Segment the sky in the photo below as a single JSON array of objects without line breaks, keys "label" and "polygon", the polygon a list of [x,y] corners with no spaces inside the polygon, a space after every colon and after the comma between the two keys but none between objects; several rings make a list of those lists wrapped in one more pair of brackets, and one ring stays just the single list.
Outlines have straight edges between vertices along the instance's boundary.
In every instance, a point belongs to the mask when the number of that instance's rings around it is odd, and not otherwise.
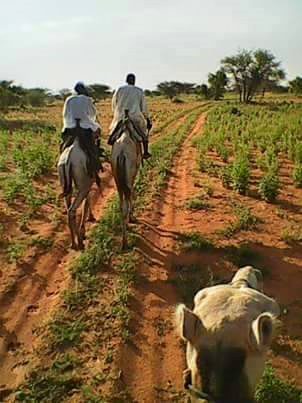
[{"label": "sky", "polygon": [[10,79],[27,87],[43,87],[55,90],[63,88],[72,88],[75,82],[81,80],[88,84],[101,83],[110,85],[113,89],[124,82],[126,73],[133,72],[137,74],[137,85],[150,89],[155,88],[157,83],[167,80],[175,80],[199,83],[206,82],[208,73],[218,69],[222,58],[231,55],[244,48],[250,49],[263,48],[271,50],[286,70],[288,80],[302,74],[302,0],[122,0],[0,0],[0,79]]}]

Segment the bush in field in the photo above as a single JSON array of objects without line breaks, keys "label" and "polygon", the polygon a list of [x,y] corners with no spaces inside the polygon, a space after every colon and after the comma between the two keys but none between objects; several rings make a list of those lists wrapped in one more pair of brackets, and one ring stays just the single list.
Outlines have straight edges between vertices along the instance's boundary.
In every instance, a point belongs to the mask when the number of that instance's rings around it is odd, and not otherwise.
[{"label": "bush in field", "polygon": [[232,186],[232,165],[228,165],[228,166],[223,167],[221,172],[220,173],[220,177],[222,181],[223,186],[228,189],[230,189]]},{"label": "bush in field", "polygon": [[228,149],[224,144],[220,143],[216,146],[216,150],[218,154],[225,163],[228,161],[229,157],[229,153]]},{"label": "bush in field", "polygon": [[50,150],[47,144],[36,143],[28,147],[22,147],[21,145],[14,150],[13,154],[13,158],[16,166],[20,168],[22,172],[27,173],[29,176],[34,178],[49,172],[53,167],[54,159],[53,154]]},{"label": "bush in field", "polygon": [[280,184],[278,174],[279,173],[275,170],[271,169],[263,176],[259,183],[259,185],[258,189],[259,193],[263,199],[269,202],[274,202],[277,197],[279,193]]},{"label": "bush in field", "polygon": [[231,170],[232,186],[234,190],[241,194],[246,194],[246,193],[248,189],[250,176],[250,166],[248,156],[244,154],[242,154],[237,157],[234,162]]},{"label": "bush in field", "polygon": [[295,184],[295,186],[301,188],[302,186],[302,163],[297,163],[294,168],[293,175],[293,180]]},{"label": "bush in field", "polygon": [[295,80],[289,81],[290,91],[295,94],[297,95],[301,95],[302,93],[302,77],[298,76],[294,79]]},{"label": "bush in field", "polygon": [[276,376],[275,372],[271,366],[267,366],[264,373],[261,383],[258,385],[256,393],[256,401],[259,403],[298,403],[302,402],[302,392],[300,391],[292,385],[286,383],[280,379]]},{"label": "bush in field", "polygon": [[302,164],[302,143],[297,143],[299,144],[295,144],[295,162],[299,164]]}]

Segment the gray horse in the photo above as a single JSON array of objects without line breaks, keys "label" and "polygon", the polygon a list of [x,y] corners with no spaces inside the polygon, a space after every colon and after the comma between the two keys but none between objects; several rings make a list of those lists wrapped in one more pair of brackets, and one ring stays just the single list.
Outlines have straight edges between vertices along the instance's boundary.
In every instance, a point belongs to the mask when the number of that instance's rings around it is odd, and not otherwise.
[{"label": "gray horse", "polygon": [[134,184],[142,159],[141,146],[133,128],[130,119],[125,119],[123,126],[123,131],[120,137],[117,139],[112,148],[111,161],[112,170],[119,196],[122,219],[122,248],[126,249],[128,245],[127,234],[127,229],[129,222],[134,222],[133,211]]},{"label": "gray horse", "polygon": [[[85,229],[85,223],[90,213],[91,220],[93,217],[90,209],[89,192],[95,179],[88,174],[87,167],[87,156],[81,148],[78,139],[76,138],[71,146],[67,147],[60,155],[58,163],[58,173],[64,196],[68,215],[68,223],[71,235],[71,249],[84,249]],[[77,210],[84,202],[82,209],[80,223],[77,225],[76,214]],[[73,184],[77,190],[77,191],[73,199],[72,196]]]}]

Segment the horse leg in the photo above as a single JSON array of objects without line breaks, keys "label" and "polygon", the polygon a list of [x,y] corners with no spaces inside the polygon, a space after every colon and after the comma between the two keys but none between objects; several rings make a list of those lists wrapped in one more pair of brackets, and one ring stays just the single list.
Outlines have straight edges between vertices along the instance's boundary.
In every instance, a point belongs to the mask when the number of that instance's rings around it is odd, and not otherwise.
[{"label": "horse leg", "polygon": [[[90,186],[82,189],[78,191],[77,195],[76,195],[72,204],[68,211],[68,220],[70,227],[72,235],[72,245],[71,247],[76,250],[78,245],[78,249],[84,249],[83,239],[82,238],[80,233],[79,228],[76,222],[76,211],[88,194],[90,189]],[[77,246],[75,242],[75,236],[78,240],[78,244]]]},{"label": "horse leg", "polygon": [[96,220],[95,216],[93,215],[91,203],[91,199],[90,195],[87,196],[88,202],[88,216],[87,221],[90,222],[95,222]]},{"label": "horse leg", "polygon": [[122,220],[122,250],[126,250],[128,246],[127,235],[127,228],[128,224],[127,215],[127,202],[125,196],[122,191],[118,190],[120,202],[120,208]]},{"label": "horse leg", "polygon": [[137,223],[137,220],[135,216],[134,217],[133,208],[133,204],[134,194],[133,194],[134,192],[132,191],[130,196],[129,203],[129,222],[134,224]]},{"label": "horse leg", "polygon": [[75,238],[76,217],[76,211],[69,207],[67,214],[68,216],[68,224],[70,232],[71,238],[71,248],[75,250],[77,250],[77,246]]},{"label": "horse leg", "polygon": [[86,239],[86,231],[85,224],[87,220],[88,215],[90,211],[90,205],[89,194],[88,194],[84,201],[84,206],[83,204],[81,218],[79,231],[80,235],[80,237],[82,240],[82,241]]}]

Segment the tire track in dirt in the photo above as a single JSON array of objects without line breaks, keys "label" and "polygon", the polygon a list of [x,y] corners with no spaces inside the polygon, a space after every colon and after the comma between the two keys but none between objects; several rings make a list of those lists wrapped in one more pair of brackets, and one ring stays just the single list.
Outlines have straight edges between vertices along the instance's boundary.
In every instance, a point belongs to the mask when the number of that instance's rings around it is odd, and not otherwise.
[{"label": "tire track in dirt", "polygon": [[141,220],[140,233],[139,252],[144,256],[144,262],[139,273],[141,278],[135,292],[135,299],[132,306],[134,313],[134,334],[132,343],[123,349],[121,359],[121,365],[124,381],[134,401],[141,403],[172,401],[180,396],[182,388],[182,371],[184,367],[184,354],[179,340],[175,335],[173,320],[173,310],[179,299],[175,288],[171,282],[173,278],[173,266],[181,258],[176,251],[177,242],[176,238],[178,233],[189,229],[186,217],[180,210],[188,198],[194,194],[193,172],[196,155],[196,151],[192,144],[192,140],[202,129],[206,115],[202,114],[198,119],[194,128],[184,142],[182,148],[177,156],[173,165],[172,172],[164,198],[145,212]]},{"label": "tire track in dirt", "polygon": [[[68,287],[69,280],[68,267],[79,253],[68,249],[69,241],[69,233],[67,228],[60,234],[53,234],[54,243],[50,251],[37,257],[31,264],[22,265],[23,274],[8,292],[1,297],[0,320],[0,390],[15,388],[21,382],[30,364],[30,355],[35,348],[35,329],[50,318],[52,312],[60,301],[60,292]],[[100,219],[108,202],[112,197],[115,191],[113,179],[111,175],[109,164],[106,164],[106,171],[101,175],[103,188],[101,195],[98,189],[94,187],[91,193],[93,210],[96,220]]]},{"label": "tire track in dirt", "polygon": [[[69,239],[69,232],[67,228],[60,234],[55,234],[55,229],[51,230],[48,225],[48,236],[55,240],[52,247],[48,252],[35,256],[30,262],[20,265],[20,273],[8,291],[0,296],[0,397],[6,395],[6,391],[16,388],[23,380],[31,365],[32,353],[37,346],[37,336],[35,330],[42,324],[48,322],[60,301],[61,292],[68,288],[69,280],[68,268],[80,252],[68,251]],[[97,221],[101,219],[106,206],[115,193],[115,187],[109,164],[105,164],[105,172],[101,174],[102,182],[102,194],[94,187],[91,193],[93,212]],[[174,130],[181,125],[187,114],[170,123],[163,132],[167,130]],[[91,224],[87,228],[90,230]]]}]

